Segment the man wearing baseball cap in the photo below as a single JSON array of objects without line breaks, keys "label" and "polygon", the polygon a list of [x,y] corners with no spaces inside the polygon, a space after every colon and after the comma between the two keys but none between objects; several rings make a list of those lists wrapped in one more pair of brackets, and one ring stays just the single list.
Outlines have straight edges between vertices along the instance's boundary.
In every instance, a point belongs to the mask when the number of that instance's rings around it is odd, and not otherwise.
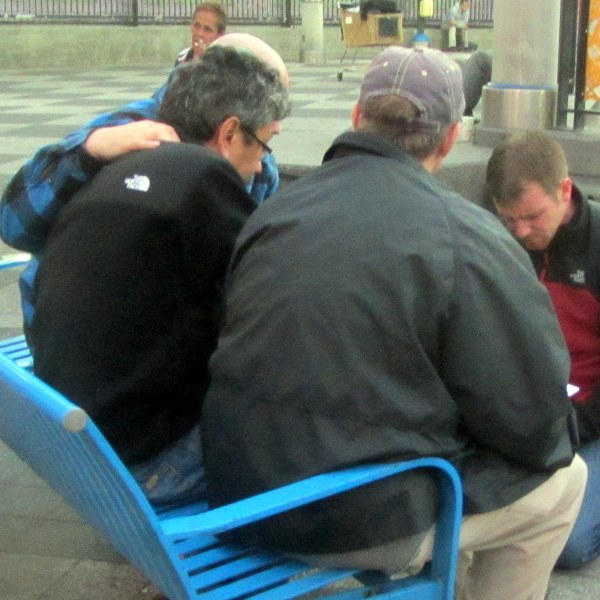
[{"label": "man wearing baseball cap", "polygon": [[[211,365],[211,384],[204,404],[201,425],[211,504],[218,505],[319,473],[361,464],[394,461],[433,455],[450,459],[462,473],[465,501],[457,598],[477,600],[543,600],[551,571],[576,518],[586,480],[586,467],[572,449],[570,404],[566,394],[569,358],[553,309],[523,250],[492,215],[442,186],[433,176],[455,143],[464,107],[461,72],[457,64],[436,50],[389,47],[376,57],[368,69],[352,117],[353,131],[338,136],[325,156],[323,165],[279,192],[277,200],[259,207],[243,228],[231,261],[225,323]],[[421,568],[430,557],[435,515],[436,484],[427,473],[392,479],[240,530],[239,537],[297,555],[318,566],[354,566],[394,573]]]}]

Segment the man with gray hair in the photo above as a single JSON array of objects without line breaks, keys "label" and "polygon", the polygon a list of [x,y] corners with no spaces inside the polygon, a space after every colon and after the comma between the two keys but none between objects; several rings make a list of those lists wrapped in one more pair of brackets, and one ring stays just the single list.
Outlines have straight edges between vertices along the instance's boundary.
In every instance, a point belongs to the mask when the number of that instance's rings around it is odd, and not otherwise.
[{"label": "man with gray hair", "polygon": [[158,117],[175,130],[182,143],[164,142],[157,148],[128,153],[105,167],[62,208],[53,225],[35,281],[34,294],[37,309],[31,325],[35,373],[89,412],[154,504],[169,504],[203,498],[204,478],[198,435],[198,420],[208,380],[207,363],[216,343],[222,303],[222,282],[236,236],[255,206],[245,187],[245,181],[261,169],[261,158],[270,150],[267,143],[289,110],[288,93],[277,71],[251,53],[231,47],[209,48],[201,59],[177,69],[162,101]]},{"label": "man with gray hair", "polygon": [[[59,141],[40,148],[31,159],[18,170],[5,189],[0,200],[0,236],[6,244],[19,250],[31,253],[32,258],[19,279],[25,335],[31,345],[29,330],[35,311],[33,291],[39,261],[42,257],[47,239],[57,216],[76,191],[85,185],[104,166],[127,152],[153,148],[164,142],[179,142],[176,131],[170,125],[157,121],[158,111],[167,86],[166,83],[149,98],[128,103],[115,111],[97,116],[81,128],[69,134]],[[285,86],[289,84],[287,69],[280,55],[261,39],[246,33],[234,33],[221,36],[212,44],[227,47],[235,47],[252,53],[278,72]],[[246,185],[256,204],[260,204],[279,187],[279,173],[274,155],[264,154],[261,169]],[[281,133],[281,127],[278,123],[274,133]]]},{"label": "man with gray hair", "polygon": [[[210,364],[211,382],[202,411],[202,439],[211,505],[216,506],[322,472],[363,464],[402,460],[431,455],[447,458],[459,468],[464,486],[466,516],[461,531],[461,560],[457,598],[476,600],[543,600],[552,568],[577,515],[586,481],[585,465],[573,452],[569,426],[571,410],[566,391],[569,357],[551,305],[524,252],[493,215],[445,188],[433,176],[456,141],[464,106],[461,71],[456,63],[436,50],[389,47],[372,61],[352,113],[353,130],[338,137],[326,154],[323,165],[279,192],[273,202],[260,206],[245,225],[235,246],[230,269],[224,327]],[[429,473],[399,477],[239,530],[238,537],[301,556],[317,566],[361,567],[396,573],[420,568],[430,559],[436,511],[436,486]]]}]

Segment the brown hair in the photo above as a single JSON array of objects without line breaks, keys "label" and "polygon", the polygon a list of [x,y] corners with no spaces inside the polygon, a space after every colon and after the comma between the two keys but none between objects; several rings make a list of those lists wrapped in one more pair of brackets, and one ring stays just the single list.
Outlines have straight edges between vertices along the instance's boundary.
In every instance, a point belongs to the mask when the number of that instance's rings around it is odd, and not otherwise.
[{"label": "brown hair", "polygon": [[192,21],[199,12],[212,12],[217,18],[217,30],[219,34],[223,34],[225,32],[227,24],[227,15],[220,4],[212,2],[203,2],[195,7],[192,17]]},{"label": "brown hair", "polygon": [[362,122],[360,127],[361,131],[376,133],[391,140],[396,146],[406,151],[418,160],[423,160],[433,152],[442,142],[446,133],[446,128],[436,131],[424,130],[422,124],[418,122],[420,115],[418,108],[408,99],[395,95],[386,95],[370,98],[362,109]]},{"label": "brown hair", "polygon": [[561,180],[568,175],[568,168],[566,158],[563,150],[559,143],[540,130],[531,130],[523,132],[515,133],[504,140],[495,148],[488,162],[486,173],[486,184],[489,192],[497,204],[509,205],[519,201],[521,195],[527,185],[533,182],[539,184],[546,193],[551,195],[555,194]]}]

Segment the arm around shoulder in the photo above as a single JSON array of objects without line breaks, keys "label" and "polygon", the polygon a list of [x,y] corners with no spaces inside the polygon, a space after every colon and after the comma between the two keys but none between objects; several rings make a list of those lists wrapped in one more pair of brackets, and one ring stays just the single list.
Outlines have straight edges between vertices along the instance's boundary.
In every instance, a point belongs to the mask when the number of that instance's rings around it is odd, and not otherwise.
[{"label": "arm around shoulder", "polygon": [[101,168],[101,164],[83,151],[81,144],[85,138],[84,129],[68,136],[58,143],[43,147],[19,170],[6,187],[0,201],[0,235],[7,244],[18,249],[38,254],[45,244],[50,229],[57,212],[73,193],[88,181],[91,176]]},{"label": "arm around shoulder", "polygon": [[[69,134],[58,142],[41,148],[17,173],[8,184],[0,201],[0,236],[7,244],[18,249],[34,253],[41,253],[56,215],[60,209],[78,189],[87,183],[102,167],[106,162],[127,151],[147,147],[154,147],[162,140],[176,141],[178,137],[170,127],[148,120],[154,118],[165,86],[162,86],[152,97],[125,105],[115,112],[99,115],[82,128]],[[117,126],[125,126],[133,121],[139,122],[132,130],[119,130]],[[107,150],[102,144],[102,139],[105,143],[114,143],[118,145]],[[91,147],[86,147],[93,137]],[[98,143],[94,148],[94,140]]]}]

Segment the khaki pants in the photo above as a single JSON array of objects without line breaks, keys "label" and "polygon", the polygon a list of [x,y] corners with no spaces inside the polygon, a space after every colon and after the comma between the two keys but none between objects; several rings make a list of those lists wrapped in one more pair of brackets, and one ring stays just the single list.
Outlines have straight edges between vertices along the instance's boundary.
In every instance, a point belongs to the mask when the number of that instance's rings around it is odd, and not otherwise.
[{"label": "khaki pants", "polygon": [[[464,517],[461,529],[459,565],[457,579],[457,600],[544,600],[550,575],[574,525],[584,493],[588,467],[577,454],[571,465],[558,471],[543,484],[527,495],[510,505],[492,512]],[[321,567],[356,567],[379,570],[392,574],[403,571],[418,572],[431,557],[434,533],[434,528],[427,533],[415,552],[415,539],[400,540],[370,549],[340,554],[297,556],[310,564]]]},{"label": "khaki pants", "polygon": [[[457,47],[457,26],[448,26],[448,47],[453,48]],[[462,39],[462,48],[468,48],[468,37],[467,28],[460,28]]]}]

